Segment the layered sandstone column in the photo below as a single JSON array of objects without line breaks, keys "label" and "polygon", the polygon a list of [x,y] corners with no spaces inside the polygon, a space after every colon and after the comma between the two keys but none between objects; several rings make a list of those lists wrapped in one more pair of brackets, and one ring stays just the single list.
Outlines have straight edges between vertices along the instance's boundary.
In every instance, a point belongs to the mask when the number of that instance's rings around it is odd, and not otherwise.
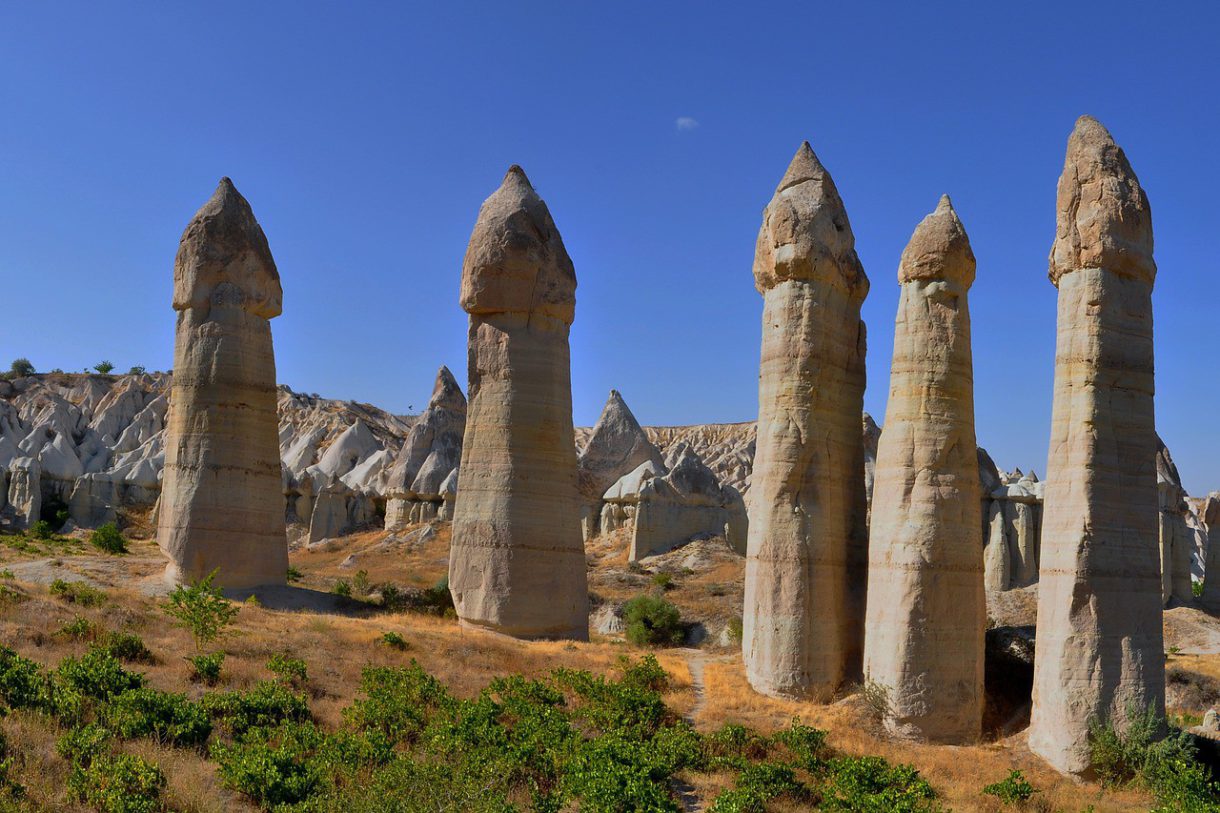
[{"label": "layered sandstone column", "polygon": [[903,253],[897,274],[901,287],[895,330],[890,392],[876,466],[870,536],[864,670],[866,679],[885,689],[889,704],[883,721],[890,734],[957,744],[974,740],[980,735],[983,706],[983,654],[986,625],[983,548],[979,518],[980,490],[974,411],[970,321],[967,296],[975,277],[975,259],[963,226],[945,195],[934,212],[922,220]]},{"label": "layered sandstone column", "polygon": [[864,470],[859,426],[863,407],[865,338],[860,311],[869,283],[854,249],[854,239],[844,207],[831,178],[806,142],[798,151],[764,213],[754,264],[755,284],[764,297],[757,442],[751,491],[743,627],[743,656],[749,681],[755,689],[766,694],[826,699],[859,667],[864,592],[853,581],[865,554]]},{"label": "layered sandstone column", "polygon": [[269,319],[281,314],[282,292],[278,272],[263,232],[248,203],[225,177],[210,200],[198,211],[183,233],[175,263],[173,306],[178,312],[174,369],[166,436],[166,456],[158,523],[158,543],[170,560],[165,576],[172,584],[195,581],[218,569],[217,583],[232,588],[285,583],[288,562],[277,423],[276,375]]},{"label": "layered sandstone column", "polygon": [[1065,165],[1058,187],[1058,227],[1050,259],[1050,279],[1058,288],[1058,329],[1052,431],[1045,489],[1030,748],[1063,773],[1087,774],[1090,770],[1088,733],[1091,719],[1124,726],[1129,707],[1164,714],[1164,675],[1154,414],[1154,368],[1151,296],[1155,274],[1149,202],[1124,154],[1099,122],[1082,116],[1069,140]]},{"label": "layered sandstone column", "polygon": [[576,280],[574,268],[548,210],[518,166],[511,167],[498,190],[483,203],[464,260],[460,304],[470,314],[468,411],[460,468],[460,496],[455,507],[449,585],[461,623],[524,638],[588,638],[588,602],[572,412],[568,334],[574,317]]}]

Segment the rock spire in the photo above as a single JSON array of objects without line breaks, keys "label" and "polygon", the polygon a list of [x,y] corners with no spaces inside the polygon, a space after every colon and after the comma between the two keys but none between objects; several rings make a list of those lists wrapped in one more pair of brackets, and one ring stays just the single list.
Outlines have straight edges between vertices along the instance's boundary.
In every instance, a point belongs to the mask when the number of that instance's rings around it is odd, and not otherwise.
[{"label": "rock spire", "polygon": [[277,423],[276,372],[269,319],[281,314],[282,293],[279,275],[264,234],[249,205],[228,178],[223,178],[211,199],[196,214],[183,233],[175,262],[173,308],[178,312],[162,492],[158,514],[158,543],[170,560],[165,577],[172,583],[192,582],[217,569],[217,583],[232,589],[285,582],[288,562]]},{"label": "rock spire", "polygon": [[879,441],[871,519],[864,671],[867,679],[887,690],[886,728],[897,736],[953,743],[973,742],[980,735],[983,707],[983,655],[986,615],[978,458],[974,422],[973,375],[968,291],[974,281],[976,264],[967,235],[947,196],[921,221],[903,253],[897,274],[901,285],[885,429]]},{"label": "rock spire", "polygon": [[588,598],[572,410],[568,335],[575,308],[576,273],[549,211],[518,166],[511,167],[498,190],[483,203],[464,259],[460,302],[470,316],[468,339],[469,401],[460,469],[460,494],[455,506],[449,585],[461,623],[524,638],[588,638]]},{"label": "rock spire", "polygon": [[1035,670],[1029,743],[1032,750],[1062,772],[1086,774],[1090,772],[1089,725],[1095,720],[1124,726],[1129,708],[1164,714],[1164,662],[1158,530],[1153,334],[1151,297],[1155,272],[1149,202],[1124,154],[1100,122],[1082,116],[1069,139],[1065,164],[1058,186],[1058,229],[1050,257],[1050,279],[1058,288],[1058,323],[1052,428],[1044,499]]},{"label": "rock spire", "polygon": [[750,498],[742,653],[751,686],[766,694],[825,699],[859,669],[863,615],[863,562],[866,555],[864,473],[861,422],[865,381],[865,330],[859,314],[869,284],[854,248],[854,237],[836,186],[807,142],[798,150],[763,215],[754,262],[755,285],[764,298],[757,446]]}]

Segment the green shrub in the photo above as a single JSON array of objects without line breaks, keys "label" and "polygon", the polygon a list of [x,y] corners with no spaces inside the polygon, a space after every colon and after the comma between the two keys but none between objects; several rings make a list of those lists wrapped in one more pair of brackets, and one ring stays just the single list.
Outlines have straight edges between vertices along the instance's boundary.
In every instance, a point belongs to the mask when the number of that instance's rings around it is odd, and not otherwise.
[{"label": "green shrub", "polygon": [[106,708],[103,716],[109,729],[122,738],[150,737],[160,743],[184,746],[201,746],[208,738],[212,729],[212,722],[207,712],[200,704],[192,702],[183,694],[171,693],[149,688],[143,688],[118,695]]},{"label": "green shrub", "polygon": [[654,586],[662,590],[668,590],[674,587],[674,583],[673,574],[666,572],[657,572],[652,577],[651,581]]},{"label": "green shrub", "polygon": [[333,586],[331,592],[335,595],[343,597],[351,597],[352,593],[351,585],[345,580],[338,580]]},{"label": "green shrub", "polygon": [[351,587],[355,594],[362,597],[366,596],[371,592],[372,587],[367,570],[361,569],[354,575]]},{"label": "green shrub", "polygon": [[128,632],[111,632],[105,639],[104,648],[117,659],[127,662],[151,664],[156,660],[139,635]]},{"label": "green shrub", "polygon": [[0,647],[0,697],[9,707],[17,709],[43,709],[48,705],[48,680],[41,667],[35,662],[19,655],[9,647]]},{"label": "green shrub", "polygon": [[93,369],[100,374],[107,375],[114,370],[114,366],[109,360],[104,360],[93,366]]},{"label": "green shrub", "polygon": [[437,709],[452,708],[453,700],[444,686],[412,660],[408,667],[366,667],[362,673],[360,688],[366,697],[356,700],[345,712],[346,719],[356,728],[374,730],[380,733],[392,742],[412,742],[417,739]]},{"label": "green shrub", "polygon": [[765,813],[768,801],[783,796],[800,799],[807,795],[807,790],[797,779],[792,769],[786,765],[761,762],[747,767],[740,773],[735,788],[721,793],[715,798],[709,813]]},{"label": "green shrub", "polygon": [[888,813],[921,813],[940,810],[934,790],[919,774],[916,769],[908,765],[892,765],[884,758],[873,756],[859,757],[842,757],[831,760],[829,764],[830,784],[822,790],[823,805],[827,810],[874,811]]},{"label": "green shrub", "polygon": [[193,668],[193,679],[212,687],[219,681],[225,657],[225,652],[213,652],[215,653],[200,654],[187,658]]},{"label": "green shrub", "polygon": [[741,616],[733,616],[729,621],[727,625],[727,630],[731,641],[736,644],[740,644],[743,637],[743,620]]},{"label": "green shrub", "polygon": [[144,375],[146,372],[146,367],[141,365],[134,365],[128,370],[128,375]]},{"label": "green shrub", "polygon": [[167,783],[164,774],[155,764],[132,754],[98,754],[85,766],[75,767],[69,776],[68,785],[74,797],[94,807],[103,813],[155,813],[166,810],[162,795]]},{"label": "green shrub", "polygon": [[276,652],[267,663],[267,668],[281,680],[291,685],[304,685],[307,681],[307,666],[304,660],[289,657]]},{"label": "green shrub", "polygon": [[46,692],[45,708],[64,721],[77,722],[86,719],[92,711],[125,692],[140,688],[145,683],[142,675],[125,670],[117,659],[103,649],[93,648],[80,658],[66,657],[49,676]]},{"label": "green shrub", "polygon": [[43,541],[52,539],[54,535],[53,529],[48,521],[39,519],[29,528],[29,534],[35,538]]},{"label": "green shrub", "polygon": [[644,595],[630,600],[623,607],[626,638],[631,642],[640,645],[672,645],[681,643],[684,637],[680,613],[677,607],[663,598]]},{"label": "green shrub", "polygon": [[226,634],[228,627],[240,611],[239,607],[229,602],[214,582],[218,570],[213,570],[206,577],[187,586],[179,585],[171,593],[168,601],[163,608],[165,613],[175,619],[176,623],[190,631],[194,639],[197,652],[202,653],[204,647]]},{"label": "green shrub", "polygon": [[1197,760],[1197,749],[1189,735],[1174,731],[1163,737],[1165,722],[1153,708],[1144,710],[1129,705],[1126,716],[1126,729],[1120,732],[1111,724],[1101,724],[1095,721],[1090,727],[1090,747],[1093,766],[1102,785],[1113,787],[1130,783],[1145,786],[1153,792],[1162,806],[1157,810],[1176,811],[1210,811],[1220,809],[1220,793],[1208,767]]},{"label": "green shrub", "polygon": [[1196,598],[1202,598],[1204,586],[1204,581],[1192,581],[1192,595]]},{"label": "green shrub", "polygon": [[1019,805],[1029,800],[1037,791],[1025,778],[1020,770],[1012,770],[1006,779],[986,786],[982,790],[982,794],[994,796],[1007,805]]},{"label": "green shrub", "polygon": [[731,767],[739,770],[743,769],[752,761],[765,760],[769,751],[769,741],[741,724],[727,723],[707,737],[705,746],[709,757],[709,765],[713,767]]},{"label": "green shrub", "polygon": [[401,651],[404,651],[410,647],[401,634],[391,631],[383,633],[379,640],[382,644]]},{"label": "green shrub", "polygon": [[113,554],[124,554],[128,552],[127,541],[122,535],[114,523],[106,523],[91,533],[89,538],[90,544],[102,551]]},{"label": "green shrub", "polygon": [[82,616],[76,616],[73,620],[59,629],[56,634],[66,637],[74,638],[78,640],[93,640],[99,636],[100,630],[98,626],[89,620]]},{"label": "green shrub", "polygon": [[239,739],[253,728],[273,728],[284,722],[305,722],[311,717],[305,698],[277,681],[265,681],[244,692],[230,692],[206,695],[201,702],[214,721],[218,723],[235,739]]},{"label": "green shrub", "polygon": [[11,377],[23,377],[35,374],[35,366],[25,357],[14,359],[11,364],[9,372]]},{"label": "green shrub", "polygon": [[829,750],[826,745],[827,732],[803,724],[798,720],[794,720],[788,728],[777,732],[772,738],[773,742],[785,746],[791,755],[791,763],[804,770],[814,773],[823,769],[829,756]]},{"label": "green shrub", "polygon": [[69,603],[77,604],[83,607],[97,606],[105,602],[107,597],[104,591],[93,587],[82,581],[67,582],[61,579],[55,579],[49,587],[50,593]]},{"label": "green shrub", "polygon": [[286,579],[289,583],[300,582],[303,578],[303,573],[297,568],[290,565],[287,570]]},{"label": "green shrub", "polygon": [[218,742],[211,750],[220,767],[220,774],[227,785],[267,808],[292,805],[310,800],[322,782],[322,769],[313,755],[326,738],[311,724],[281,726],[275,730],[255,729],[239,743],[228,745]]},{"label": "green shrub", "polygon": [[56,742],[56,752],[66,760],[74,764],[88,764],[93,758],[110,750],[112,735],[108,729],[96,724],[89,724],[72,728]]}]

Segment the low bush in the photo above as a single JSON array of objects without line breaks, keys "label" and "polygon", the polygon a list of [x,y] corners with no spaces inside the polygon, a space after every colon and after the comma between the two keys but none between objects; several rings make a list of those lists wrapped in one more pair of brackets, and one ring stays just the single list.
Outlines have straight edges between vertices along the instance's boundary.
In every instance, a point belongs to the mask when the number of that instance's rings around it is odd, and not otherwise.
[{"label": "low bush", "polygon": [[29,528],[29,535],[36,539],[44,541],[52,539],[54,535],[51,523],[45,520],[38,520]]},{"label": "low bush", "polygon": [[1032,798],[1034,794],[1038,792],[1026,779],[1020,770],[1012,770],[1007,778],[1001,781],[987,785],[982,790],[982,794],[994,796],[1006,805],[1020,805]]},{"label": "low bush", "polygon": [[390,631],[384,633],[379,640],[380,643],[389,647],[402,651],[408,650],[409,646],[403,636],[396,632]]},{"label": "low bush", "polygon": [[103,714],[107,727],[120,737],[127,739],[149,737],[160,743],[182,746],[201,746],[208,738],[213,727],[209,714],[200,704],[192,702],[183,694],[171,693],[145,687],[118,695],[106,708]]},{"label": "low bush", "polygon": [[69,603],[77,604],[83,607],[101,606],[107,599],[105,592],[82,581],[67,582],[61,579],[55,579],[49,586],[50,593]]},{"label": "low bush", "polygon": [[48,680],[39,664],[18,654],[9,647],[0,647],[0,697],[8,707],[19,709],[41,709],[46,707],[48,702]]},{"label": "low bush", "polygon": [[104,648],[117,659],[128,662],[151,664],[156,660],[139,635],[128,632],[112,632],[104,638]]},{"label": "low bush", "polygon": [[283,654],[277,653],[271,657],[267,664],[267,668],[281,680],[290,685],[301,687],[307,682],[307,665],[303,660],[289,657]]},{"label": "low bush", "polygon": [[128,553],[128,543],[114,523],[107,523],[91,532],[89,539],[91,545],[105,552],[118,555]]},{"label": "low bush", "polygon": [[192,679],[212,687],[219,682],[225,656],[225,652],[213,652],[215,653],[200,654],[187,658],[193,668]]},{"label": "low bush", "polygon": [[1197,748],[1188,734],[1171,730],[1165,736],[1166,724],[1153,708],[1142,710],[1137,707],[1127,707],[1125,730],[1117,730],[1114,725],[1095,722],[1090,726],[1091,759],[1099,780],[1108,787],[1134,784],[1146,787],[1155,794],[1161,806],[1157,811],[1183,811],[1187,813],[1220,810],[1220,792],[1207,766],[1198,761]]},{"label": "low bush", "polygon": [[233,738],[239,739],[253,728],[273,728],[284,722],[306,722],[310,717],[308,706],[304,697],[275,681],[264,681],[245,692],[230,692],[205,695],[201,702],[213,720]]},{"label": "low bush", "polygon": [[626,638],[636,645],[673,645],[680,644],[686,635],[682,626],[680,612],[676,606],[661,597],[644,595],[630,600],[623,606],[623,614]]},{"label": "low bush", "polygon": [[138,756],[125,753],[97,755],[85,766],[75,766],[68,779],[68,787],[75,798],[92,806],[103,813],[158,813],[166,809],[162,796],[167,784],[165,776],[158,766]]},{"label": "low bush", "polygon": [[93,640],[99,637],[101,633],[100,628],[95,624],[83,616],[76,616],[73,620],[59,629],[56,634],[66,637],[73,638],[79,640]]}]

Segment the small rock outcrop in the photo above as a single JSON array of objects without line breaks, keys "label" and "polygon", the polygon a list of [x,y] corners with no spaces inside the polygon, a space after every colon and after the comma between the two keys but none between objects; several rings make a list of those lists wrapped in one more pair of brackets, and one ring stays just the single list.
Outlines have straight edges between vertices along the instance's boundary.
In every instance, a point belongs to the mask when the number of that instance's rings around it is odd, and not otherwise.
[{"label": "small rock outcrop", "polygon": [[454,508],[449,584],[458,617],[463,624],[525,638],[588,638],[589,609],[572,410],[568,335],[574,318],[576,279],[574,268],[548,210],[518,166],[511,167],[499,189],[483,203],[463,263],[461,305],[468,314],[469,402],[460,469],[460,496]]},{"label": "small rock outcrop", "polygon": [[979,523],[980,485],[974,422],[973,373],[968,292],[975,278],[975,259],[962,224],[946,195],[933,213],[922,219],[902,255],[897,276],[901,285],[885,428],[878,445],[870,536],[864,670],[866,679],[884,688],[889,701],[882,721],[889,732],[902,737],[953,743],[973,742],[980,735],[984,702],[983,661],[986,624],[983,549]]},{"label": "small rock outcrop", "polygon": [[[660,470],[664,469],[664,457],[650,440],[617,390],[611,390],[606,404],[578,457],[578,484],[588,515],[592,517],[600,517],[604,493],[621,478],[647,462],[651,462]],[[596,532],[597,526],[589,522],[590,530]]]},{"label": "small rock outcrop", "polygon": [[248,203],[226,177],[184,230],[175,262],[173,306],[178,313],[174,371],[165,446],[165,469],[158,519],[158,544],[170,560],[165,578],[172,583],[192,582],[218,570],[217,583],[232,588],[284,583],[288,564],[276,411],[276,374],[269,320],[281,313],[282,293],[279,276],[265,236]]},{"label": "small rock outcrop", "polygon": [[865,329],[859,313],[869,285],[856,252],[848,217],[832,179],[807,143],[801,145],[763,214],[754,261],[755,286],[764,298],[757,446],[749,498],[750,511],[743,622],[743,656],[750,685],[764,694],[821,699],[829,698],[859,667],[863,618],[863,564],[867,546],[861,420],[865,382]]},{"label": "small rock outcrop", "polygon": [[1080,775],[1090,772],[1089,731],[1093,721],[1124,726],[1128,709],[1145,709],[1164,717],[1165,685],[1160,564],[1158,549],[1152,290],[1156,272],[1149,202],[1124,154],[1101,123],[1082,116],[1069,139],[1064,169],[1058,184],[1058,229],[1050,257],[1050,280],[1058,287],[1058,325],[1050,450],[1045,488],[1030,748],[1061,772]]},{"label": "small rock outcrop", "polygon": [[387,498],[385,526],[387,530],[398,530],[414,522],[423,522],[437,517],[444,503],[443,485],[460,463],[467,412],[467,402],[456,380],[446,366],[439,369],[429,404],[413,427],[388,474],[385,491]]},{"label": "small rock outcrop", "polygon": [[1159,511],[1159,540],[1162,582],[1162,601],[1167,606],[1172,602],[1189,605],[1193,600],[1192,561],[1199,551],[1207,547],[1206,533],[1199,525],[1188,507],[1186,490],[1182,487],[1180,476],[1167,447],[1158,437],[1156,461]]}]

